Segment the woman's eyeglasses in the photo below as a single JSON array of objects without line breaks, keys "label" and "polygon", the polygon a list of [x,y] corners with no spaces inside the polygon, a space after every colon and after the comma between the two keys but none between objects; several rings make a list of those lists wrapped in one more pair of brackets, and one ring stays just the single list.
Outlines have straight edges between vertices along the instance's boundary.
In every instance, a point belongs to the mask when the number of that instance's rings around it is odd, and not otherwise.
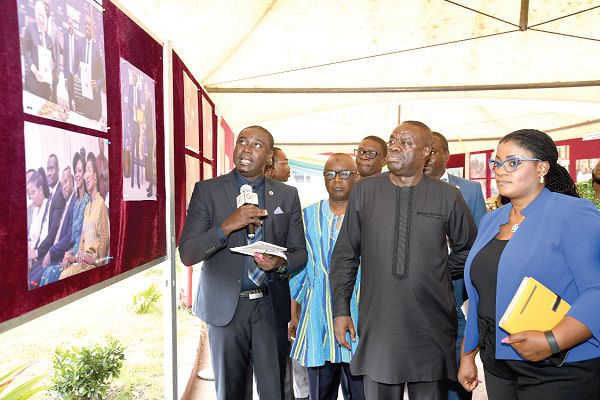
[{"label": "woman's eyeglasses", "polygon": [[512,173],[521,165],[526,161],[543,161],[537,158],[529,158],[512,156],[507,158],[503,161],[495,160],[497,159],[492,159],[488,160],[488,165],[491,171],[491,172],[495,173],[498,168],[503,167],[507,173]]},{"label": "woman's eyeglasses", "polygon": [[339,174],[340,179],[346,180],[350,178],[352,175],[357,173],[356,171],[346,170],[335,171],[331,170],[327,170],[323,172],[323,176],[328,180],[334,180]]},{"label": "woman's eyeglasses", "polygon": [[364,156],[369,159],[373,159],[378,156],[382,156],[385,157],[385,154],[377,152],[378,151],[370,150],[368,151],[360,149],[354,149],[354,155],[361,157]]}]

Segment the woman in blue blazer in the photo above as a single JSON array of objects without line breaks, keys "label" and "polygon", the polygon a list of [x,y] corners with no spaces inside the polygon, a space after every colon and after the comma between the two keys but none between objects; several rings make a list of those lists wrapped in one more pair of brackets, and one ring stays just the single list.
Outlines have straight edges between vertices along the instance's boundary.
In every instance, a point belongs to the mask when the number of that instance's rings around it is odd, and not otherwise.
[{"label": "woman in blue blazer", "polygon": [[[511,133],[500,141],[495,159],[489,160],[500,194],[511,199],[510,203],[485,216],[480,223],[479,232],[465,265],[465,283],[470,300],[458,380],[470,392],[478,385],[475,357],[480,350],[489,399],[600,399],[600,213],[589,200],[578,199],[573,181],[566,170],[557,163],[558,151],[552,139],[543,132],[527,129]],[[523,278],[532,276],[572,305],[565,318],[549,331],[525,331],[510,335],[497,325]],[[562,366],[558,361],[567,349],[568,354]]]}]

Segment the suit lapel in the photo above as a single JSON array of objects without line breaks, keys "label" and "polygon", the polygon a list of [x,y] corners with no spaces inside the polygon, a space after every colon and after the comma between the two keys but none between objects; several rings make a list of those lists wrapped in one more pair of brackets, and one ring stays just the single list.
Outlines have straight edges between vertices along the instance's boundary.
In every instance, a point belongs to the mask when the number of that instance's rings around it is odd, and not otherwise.
[{"label": "suit lapel", "polygon": [[268,242],[273,242],[273,233],[274,211],[277,205],[277,193],[273,185],[273,181],[269,178],[265,178],[265,209],[269,212],[268,217],[264,221],[264,225],[265,229],[264,234],[264,240]]},{"label": "suit lapel", "polygon": [[235,209],[237,205],[236,202],[236,198],[239,194],[232,171],[223,177],[223,187],[225,191],[225,195],[233,209]]}]

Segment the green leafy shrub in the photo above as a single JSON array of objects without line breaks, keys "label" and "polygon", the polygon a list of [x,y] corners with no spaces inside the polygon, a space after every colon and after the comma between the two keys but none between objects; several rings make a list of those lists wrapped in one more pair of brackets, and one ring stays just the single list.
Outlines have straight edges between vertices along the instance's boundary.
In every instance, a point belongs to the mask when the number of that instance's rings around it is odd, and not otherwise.
[{"label": "green leafy shrub", "polygon": [[69,349],[56,348],[53,362],[54,374],[52,380],[53,384],[52,389],[67,400],[102,400],[110,384],[110,380],[118,377],[125,358],[123,345],[111,336],[107,336],[105,345],[96,344],[81,348],[73,347]]},{"label": "green leafy shrub", "polygon": [[137,314],[145,314],[150,312],[154,310],[159,302],[161,298],[161,292],[157,284],[158,283],[152,283],[145,289],[139,292],[133,296],[133,311]]},{"label": "green leafy shrub", "polygon": [[40,381],[45,377],[45,375],[37,376],[22,383],[9,392],[5,393],[5,391],[14,380],[29,367],[33,363],[29,363],[17,367],[3,376],[0,376],[0,400],[24,400],[30,398],[35,394],[48,388],[47,386],[37,386]]}]

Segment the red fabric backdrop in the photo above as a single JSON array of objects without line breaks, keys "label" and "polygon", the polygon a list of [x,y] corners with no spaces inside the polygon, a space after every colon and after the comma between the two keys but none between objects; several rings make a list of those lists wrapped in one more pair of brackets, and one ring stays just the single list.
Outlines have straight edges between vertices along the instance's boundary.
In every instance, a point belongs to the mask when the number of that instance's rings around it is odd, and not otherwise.
[{"label": "red fabric backdrop", "polygon": [[[186,170],[185,157],[186,153],[185,142],[185,121],[184,98],[184,81],[183,74],[185,71],[197,87],[201,87],[191,72],[179,57],[176,52],[173,52],[173,107],[174,129],[175,134],[174,139],[174,168],[175,180],[174,184],[175,196],[175,221],[176,243],[179,244],[179,238],[185,222],[186,212]],[[201,96],[199,90],[198,95],[199,116],[201,116]],[[202,139],[201,130],[201,123],[199,123],[200,128],[198,133],[200,144]]]},{"label": "red fabric backdrop", "polygon": [[[29,115],[23,113],[20,50],[16,1],[5,1],[0,16],[0,40],[3,50],[0,60],[0,92],[2,99],[0,110],[0,134],[3,138],[0,147],[0,176],[4,183],[0,192],[0,256],[2,260],[0,264],[0,323],[9,320],[160,257],[166,255],[164,161],[163,73],[162,46],[110,2],[104,1],[104,21],[108,123],[110,130],[106,133]],[[31,291],[27,290],[27,253],[25,173],[24,120],[109,139],[110,205],[110,224],[111,228],[110,251],[114,258],[110,264]],[[122,201],[121,101],[120,94],[119,57],[123,57],[156,81],[156,111],[157,201],[126,202]]]}]

